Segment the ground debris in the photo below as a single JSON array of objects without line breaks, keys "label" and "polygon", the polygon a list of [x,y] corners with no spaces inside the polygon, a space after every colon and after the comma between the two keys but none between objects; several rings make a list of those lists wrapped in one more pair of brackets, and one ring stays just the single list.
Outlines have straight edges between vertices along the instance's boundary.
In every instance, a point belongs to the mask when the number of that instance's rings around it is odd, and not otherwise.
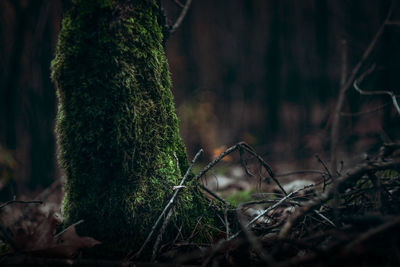
[{"label": "ground debris", "polygon": [[[214,243],[196,243],[192,239],[195,234],[206,226],[199,220],[191,236],[185,238],[179,235],[173,240],[166,240],[160,244],[159,251],[151,265],[166,266],[186,265],[201,266],[331,266],[335,265],[346,266],[395,266],[400,264],[400,187],[399,172],[400,160],[397,148],[392,153],[369,158],[347,170],[343,170],[335,177],[321,173],[320,180],[304,178],[302,182],[293,186],[289,183],[282,183],[282,188],[270,186],[270,191],[254,193],[252,201],[243,202],[236,206],[226,202],[225,216],[221,217],[221,223],[225,224],[225,230],[213,237]],[[56,228],[59,220],[53,211],[43,215],[43,208],[38,207],[32,211],[35,215],[25,216],[25,222],[15,231],[11,231],[13,239],[22,254],[9,253],[3,256],[1,263],[18,265],[17,256],[30,257],[27,261],[44,262],[50,266],[54,263],[63,264],[60,258],[71,258],[70,265],[78,266],[84,262],[85,266],[93,265],[122,266],[146,265],[142,259],[138,262],[125,259],[102,260],[98,259],[76,259],[79,250],[99,244],[97,240],[87,237],[81,237],[76,234],[74,224],[61,234],[55,235]],[[5,213],[1,216],[4,225]],[[256,173],[250,167],[249,172]],[[12,223],[6,226],[11,229]],[[25,212],[19,211],[19,216]]]}]

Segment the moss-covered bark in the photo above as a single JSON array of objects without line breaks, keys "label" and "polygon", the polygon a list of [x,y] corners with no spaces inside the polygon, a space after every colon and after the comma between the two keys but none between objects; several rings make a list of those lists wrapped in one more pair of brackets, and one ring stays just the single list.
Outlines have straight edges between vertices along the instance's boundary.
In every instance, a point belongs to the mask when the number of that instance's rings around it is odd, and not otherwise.
[{"label": "moss-covered bark", "polygon": [[[163,47],[162,27],[158,21],[159,8],[156,0],[125,1],[111,0],[75,0],[63,19],[55,58],[52,63],[52,79],[56,83],[59,107],[56,126],[59,160],[67,178],[63,210],[66,225],[85,219],[80,231],[105,243],[108,250],[124,251],[137,248],[142,244],[150,229],[171,195],[173,186],[178,184],[187,167],[185,148],[179,135],[178,124],[170,88],[171,84],[169,71]],[[193,185],[181,193],[176,209],[175,216],[167,235],[175,235],[178,227],[182,227],[183,235],[191,233],[200,216],[203,225],[213,224],[214,213],[208,209],[208,202]],[[207,235],[204,231],[200,239]]]}]

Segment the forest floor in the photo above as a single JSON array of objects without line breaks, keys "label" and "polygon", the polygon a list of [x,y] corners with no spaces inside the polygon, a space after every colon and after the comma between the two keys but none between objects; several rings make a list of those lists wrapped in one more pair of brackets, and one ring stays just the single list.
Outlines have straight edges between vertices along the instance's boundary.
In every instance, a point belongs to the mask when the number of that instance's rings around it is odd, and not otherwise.
[{"label": "forest floor", "polygon": [[25,196],[0,205],[0,229],[2,237],[0,266],[28,265],[87,266],[169,266],[173,265],[214,266],[335,266],[400,266],[400,179],[399,175],[400,157],[400,143],[385,144],[377,154],[366,157],[347,169],[343,168],[336,173],[331,173],[323,160],[318,156],[311,161],[317,162],[318,169],[297,169],[301,165],[308,167],[308,163],[275,162],[272,169],[253,149],[242,142],[224,151],[214,160],[215,166],[195,166],[193,173],[204,172],[201,178],[201,185],[209,191],[205,193],[212,201],[223,202],[227,210],[221,220],[225,229],[212,243],[200,244],[185,240],[165,241],[152,259],[131,260],[127,258],[118,260],[87,259],[80,257],[82,250],[96,245],[98,241],[89,237],[81,237],[75,233],[75,227],[80,221],[61,232],[57,227],[61,222],[60,208],[62,199],[62,182],[58,180],[36,196]]}]

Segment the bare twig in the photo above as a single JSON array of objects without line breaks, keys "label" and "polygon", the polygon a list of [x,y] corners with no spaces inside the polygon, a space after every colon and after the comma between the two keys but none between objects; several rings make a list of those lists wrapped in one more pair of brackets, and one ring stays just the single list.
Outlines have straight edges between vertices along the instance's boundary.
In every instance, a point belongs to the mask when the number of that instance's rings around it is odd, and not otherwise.
[{"label": "bare twig", "polygon": [[[320,156],[316,154],[315,156],[320,164],[323,166],[326,172],[326,173],[331,180],[333,177],[324,161],[319,157]],[[327,183],[325,174],[322,175],[323,181],[323,191],[325,191]],[[335,177],[337,174],[338,170],[334,170],[335,174],[336,172]]]},{"label": "bare twig", "polygon": [[[313,185],[309,185],[291,192],[287,195],[278,201],[278,202],[271,206],[266,209],[259,214],[244,226],[247,228],[249,227],[254,223],[260,218],[266,214],[270,211],[281,205],[283,203],[288,199],[300,191],[304,190],[308,188]],[[241,232],[242,231],[238,231],[237,233],[231,236],[228,240],[228,241],[233,239],[237,237]]]},{"label": "bare twig", "polygon": [[[337,102],[334,113],[334,117],[332,122],[331,135],[331,169],[334,173],[335,177],[337,170],[337,150],[339,139],[340,117],[340,112],[342,111],[345,99],[345,94],[348,89],[346,81],[347,73],[347,44],[346,40],[342,40],[342,67],[340,84],[340,88]],[[355,79],[351,77],[350,77],[349,79]],[[355,72],[354,69],[352,75]],[[358,72],[358,69],[355,71]],[[361,67],[361,63],[360,65],[359,67]]]},{"label": "bare twig", "polygon": [[[239,230],[238,232],[227,239],[223,240],[222,238],[217,244],[214,245],[209,253],[208,257],[206,259],[203,263],[202,266],[208,266],[211,260],[217,252],[230,244],[230,243],[235,241],[242,231],[243,230]],[[261,214],[257,216],[249,222],[243,226],[243,227],[247,229],[256,221],[262,216],[274,209],[283,203],[296,193],[308,187],[303,187],[305,188],[302,188],[292,192],[285,196],[283,198],[273,205],[264,210]]]},{"label": "bare twig", "polygon": [[384,161],[371,161],[363,163],[350,170],[345,174],[340,175],[337,179],[335,185],[330,188],[326,191],[315,198],[306,203],[300,208],[296,209],[295,213],[290,216],[282,228],[279,234],[279,238],[286,238],[290,231],[292,227],[297,220],[308,212],[316,209],[324,203],[329,200],[333,197],[335,192],[341,192],[345,190],[348,184],[352,184],[356,180],[360,178],[363,175],[369,172],[373,172],[386,169],[400,165],[400,157],[395,159],[387,159]]},{"label": "bare twig", "polygon": [[378,40],[382,34],[386,24],[389,20],[390,17],[393,11],[393,6],[395,1],[392,1],[392,4],[388,11],[387,15],[384,22],[383,23],[380,27],[369,45],[362,56],[360,60],[357,64],[352,71],[350,76],[347,80],[345,84],[343,86],[345,91],[347,91],[351,86],[355,78],[361,67],[374,49]]},{"label": "bare twig", "polygon": [[194,164],[202,153],[203,153],[203,149],[200,149],[195,156],[189,166],[179,185],[179,187],[175,190],[173,195],[156,221],[151,230],[149,234],[141,247],[138,252],[129,257],[129,260],[140,257],[144,249],[147,245],[148,243],[151,239],[156,229],[163,218],[168,211],[173,207],[175,199],[181,188],[180,186],[182,186],[190,173],[192,168]]},{"label": "bare twig", "polygon": [[194,180],[198,180],[199,179],[203,176],[220,161],[226,156],[230,154],[238,149],[238,145],[237,144],[235,145],[230,147],[225,151],[223,152],[216,158],[211,162],[201,171],[195,176]]},{"label": "bare twig", "polygon": [[[278,199],[274,200],[264,199],[263,200],[259,200],[251,201],[240,203],[243,206],[253,205],[269,203],[276,203],[280,201]],[[287,200],[286,203],[288,203],[294,206],[301,206],[301,203],[298,201],[291,200]]]},{"label": "bare twig", "polygon": [[186,2],[178,18],[172,27],[171,26],[170,32],[171,34],[174,33],[181,24],[183,20],[186,15],[189,8],[191,4],[192,0],[186,0]]},{"label": "bare twig", "polygon": [[174,3],[179,6],[179,7],[184,8],[184,6],[180,1],[176,0],[174,0]]},{"label": "bare twig", "polygon": [[300,171],[295,171],[284,173],[276,174],[275,177],[282,177],[295,175],[302,174],[319,174],[326,175],[327,173],[323,171],[317,170],[298,170]]},{"label": "bare twig", "polygon": [[243,149],[255,157],[268,173],[269,175],[274,181],[285,195],[287,195],[286,191],[284,189],[276,178],[271,168],[254,150],[254,149],[244,142],[240,142],[235,145],[230,147],[219,155],[218,157],[211,162],[201,171],[195,176],[195,180],[199,179],[203,176],[212,168],[225,157],[230,154],[237,150]]},{"label": "bare twig", "polygon": [[350,75],[347,80],[343,79],[346,68],[347,54],[347,46],[345,42],[343,42],[342,67],[342,76],[341,85],[337,102],[334,113],[334,117],[332,122],[331,135],[331,169],[336,177],[337,169],[337,149],[339,137],[340,119],[340,114],[343,108],[345,98],[345,94],[347,90],[351,87],[359,71],[366,60],[374,49],[378,40],[381,36],[385,27],[389,21],[390,18],[393,11],[395,1],[392,1],[392,4],[388,11],[387,15],[384,21],[380,27],[372,40],[363,54],[360,60],[353,69]]},{"label": "bare twig", "polygon": [[9,205],[12,204],[16,203],[25,204],[43,204],[43,202],[41,201],[27,201],[15,200],[11,200],[9,201],[8,201],[0,205],[0,209],[4,208],[4,207]]},{"label": "bare twig", "polygon": [[278,186],[282,192],[286,195],[287,195],[287,193],[276,178],[275,177],[274,173],[273,173],[271,168],[254,150],[254,149],[244,142],[240,142],[238,145],[244,149],[246,151],[255,157],[268,173],[269,174],[271,178]]},{"label": "bare twig", "polygon": [[239,148],[239,152],[240,162],[242,166],[245,171],[246,175],[250,176],[251,177],[255,176],[248,170],[247,164],[244,159],[243,156],[243,150],[240,146]]},{"label": "bare twig", "polygon": [[203,216],[200,216],[198,219],[196,224],[193,230],[189,236],[186,241],[188,242],[190,240],[194,237],[198,226],[201,225],[200,222],[203,218]]},{"label": "bare twig", "polygon": [[[50,195],[52,194],[62,186],[61,183],[62,185],[61,179],[56,179],[51,185],[45,189],[39,194],[35,197],[33,198],[37,199],[41,199],[43,201],[47,200]],[[16,220],[15,224],[19,224],[25,217],[26,216],[22,215]],[[27,208],[28,209],[24,212],[27,214],[31,212],[32,210],[31,206]]]},{"label": "bare twig", "polygon": [[315,156],[320,164],[323,166],[326,172],[331,179],[332,177],[332,175],[329,170],[325,162],[321,159],[319,155],[316,154]]},{"label": "bare twig", "polygon": [[328,223],[334,227],[336,227],[336,225],[328,218],[317,210],[315,210],[313,211],[323,219],[328,222]]},{"label": "bare twig", "polygon": [[170,219],[173,213],[173,209],[174,208],[170,209],[166,217],[160,230],[159,235],[158,235],[155,243],[153,247],[152,258],[151,257],[151,262],[154,262],[157,256],[157,255],[162,238],[163,235]]},{"label": "bare twig", "polygon": [[200,184],[200,188],[207,192],[209,194],[213,197],[226,205],[232,205],[229,203],[225,200],[220,197],[212,191],[203,185]]},{"label": "bare twig", "polygon": [[274,262],[271,256],[267,255],[263,248],[261,243],[257,238],[246,225],[249,224],[244,222],[245,221],[245,217],[242,213],[241,211],[242,205],[239,205],[237,210],[236,211],[238,218],[238,220],[241,226],[242,230],[245,234],[247,239],[252,247],[262,260],[266,263],[268,263],[268,266],[272,265]]},{"label": "bare twig", "polygon": [[229,223],[228,218],[228,211],[227,207],[225,207],[224,212],[224,221],[226,229],[226,239],[229,239],[230,233]]},{"label": "bare twig", "polygon": [[75,227],[80,224],[84,223],[84,220],[80,220],[77,222],[72,224],[60,232],[53,237],[57,238],[67,231],[69,229],[72,227]]},{"label": "bare twig", "polygon": [[241,149],[243,149],[252,155],[258,160],[268,173],[271,177],[272,178],[274,179],[274,174],[272,171],[271,167],[266,163],[262,157],[257,154],[253,148],[246,143],[244,142],[239,142],[238,145]]},{"label": "bare twig", "polygon": [[359,77],[359,78],[354,81],[353,85],[356,91],[362,95],[386,95],[390,96],[392,101],[393,105],[400,116],[400,107],[397,101],[397,96],[391,91],[380,90],[378,91],[368,91],[362,90],[359,86],[359,85],[364,79],[367,76],[371,73],[372,73],[375,68],[375,65],[372,66]]}]

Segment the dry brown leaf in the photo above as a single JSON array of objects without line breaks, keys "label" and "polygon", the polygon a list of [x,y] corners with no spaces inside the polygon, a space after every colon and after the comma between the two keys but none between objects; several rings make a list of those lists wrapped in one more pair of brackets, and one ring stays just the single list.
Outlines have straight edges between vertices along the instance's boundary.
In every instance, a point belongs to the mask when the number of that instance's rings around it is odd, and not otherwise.
[{"label": "dry brown leaf", "polygon": [[17,230],[14,236],[14,244],[24,253],[39,255],[43,257],[53,257],[72,258],[77,255],[80,250],[87,248],[89,248],[102,243],[90,237],[81,237],[76,233],[75,224],[67,228],[64,232],[59,235],[55,236],[56,228],[61,221],[52,213],[35,227],[29,225],[22,228],[22,227]]},{"label": "dry brown leaf", "polygon": [[36,223],[32,222],[27,222],[22,224],[20,228],[17,229],[14,235],[14,242],[17,247],[22,251],[28,251],[34,249],[41,249],[46,247],[50,244],[54,242],[54,235],[56,231],[56,227],[61,223],[61,219],[54,214],[55,213],[51,213],[40,222]]}]

